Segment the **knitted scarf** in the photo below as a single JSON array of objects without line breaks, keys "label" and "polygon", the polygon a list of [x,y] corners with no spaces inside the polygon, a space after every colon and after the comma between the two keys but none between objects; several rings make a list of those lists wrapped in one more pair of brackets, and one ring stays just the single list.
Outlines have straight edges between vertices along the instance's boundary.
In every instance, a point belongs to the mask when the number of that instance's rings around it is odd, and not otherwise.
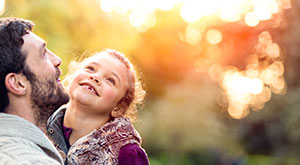
[{"label": "knitted scarf", "polygon": [[115,119],[107,123],[99,129],[94,131],[88,135],[77,140],[71,147],[68,152],[67,156],[68,164],[77,165],[89,164],[108,165],[118,165],[118,157],[120,148],[127,144],[134,143],[140,146],[141,140],[139,133],[135,129],[128,118],[115,118]]}]

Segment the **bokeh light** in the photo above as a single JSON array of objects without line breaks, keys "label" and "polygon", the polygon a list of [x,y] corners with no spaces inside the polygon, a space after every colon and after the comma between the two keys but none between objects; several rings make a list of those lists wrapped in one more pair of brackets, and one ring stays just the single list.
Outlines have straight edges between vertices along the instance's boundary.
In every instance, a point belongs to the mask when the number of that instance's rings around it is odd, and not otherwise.
[{"label": "bokeh light", "polygon": [[226,1],[221,1],[222,5],[220,8],[219,13],[220,18],[224,21],[227,22],[234,22],[240,20],[243,14],[248,11],[251,5],[250,1],[248,0],[228,0]]},{"label": "bokeh light", "polygon": [[191,25],[190,25],[188,26],[187,27],[185,33],[185,41],[191,45],[195,45],[199,44],[202,38],[202,31],[199,29]]},{"label": "bokeh light", "polygon": [[[271,97],[271,93],[281,94],[285,92],[286,84],[283,76],[284,70],[284,66],[282,61],[277,58],[281,56],[280,51],[279,45],[273,42],[272,37],[270,33],[265,31],[258,36],[258,41],[254,47],[253,52],[250,56],[246,70],[239,70],[235,67],[230,67],[226,69],[221,69],[214,66],[211,69],[210,76],[214,79],[219,81],[226,94],[228,102],[228,114],[232,117],[238,119],[244,118],[249,113],[249,109],[252,109],[256,111],[262,109],[264,106],[265,102],[269,101]],[[219,78],[214,78],[218,75]],[[214,73],[219,72],[221,73]]]},{"label": "bokeh light", "polygon": [[251,27],[257,26],[259,24],[259,20],[256,14],[257,13],[251,12],[249,12],[245,17],[245,21],[246,25],[247,25]]},{"label": "bokeh light", "polygon": [[221,42],[222,38],[222,33],[219,31],[214,29],[210,29],[206,34],[206,37],[209,43],[212,44],[217,44]]}]

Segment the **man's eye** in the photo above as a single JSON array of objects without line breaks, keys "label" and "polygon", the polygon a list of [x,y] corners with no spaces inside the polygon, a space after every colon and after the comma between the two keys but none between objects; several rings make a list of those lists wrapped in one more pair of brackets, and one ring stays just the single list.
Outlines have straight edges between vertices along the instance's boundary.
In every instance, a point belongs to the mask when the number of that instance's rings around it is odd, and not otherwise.
[{"label": "man's eye", "polygon": [[112,78],[107,78],[107,80],[115,86],[116,84],[115,80]]}]

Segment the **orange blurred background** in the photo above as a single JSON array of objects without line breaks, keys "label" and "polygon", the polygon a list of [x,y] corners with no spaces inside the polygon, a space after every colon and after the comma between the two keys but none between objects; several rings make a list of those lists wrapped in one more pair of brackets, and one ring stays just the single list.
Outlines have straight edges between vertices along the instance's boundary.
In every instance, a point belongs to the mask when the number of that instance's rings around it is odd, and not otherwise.
[{"label": "orange blurred background", "polygon": [[145,105],[139,112],[139,121],[135,124],[143,138],[143,145],[149,156],[151,164],[157,165],[164,164],[260,164],[293,164],[299,161],[300,133],[298,129],[298,114],[300,94],[298,85],[300,81],[298,74],[300,60],[298,47],[300,43],[300,3],[295,0],[145,0],[50,0],[0,0],[0,11],[1,17],[14,16],[32,20],[36,25],[34,31],[46,40],[49,48],[63,59],[62,69],[65,74],[70,61],[90,52],[100,51],[105,48],[111,48],[125,53],[137,67],[143,79],[147,93]]}]

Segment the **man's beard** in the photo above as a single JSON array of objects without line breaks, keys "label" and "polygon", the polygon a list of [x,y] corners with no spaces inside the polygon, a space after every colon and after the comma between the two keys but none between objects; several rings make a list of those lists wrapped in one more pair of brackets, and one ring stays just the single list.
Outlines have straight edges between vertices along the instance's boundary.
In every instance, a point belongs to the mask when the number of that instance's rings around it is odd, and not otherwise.
[{"label": "man's beard", "polygon": [[[69,97],[67,93],[65,92],[63,88],[56,85],[56,80],[46,79],[42,81],[43,80],[38,80],[35,75],[29,68],[30,67],[25,67],[24,71],[26,77],[29,81],[31,85],[32,90],[31,93],[31,97],[32,107],[35,118],[37,125],[46,125],[48,119],[53,113],[56,110],[62,105],[67,103],[69,101]],[[57,69],[57,79],[60,73]]]}]

